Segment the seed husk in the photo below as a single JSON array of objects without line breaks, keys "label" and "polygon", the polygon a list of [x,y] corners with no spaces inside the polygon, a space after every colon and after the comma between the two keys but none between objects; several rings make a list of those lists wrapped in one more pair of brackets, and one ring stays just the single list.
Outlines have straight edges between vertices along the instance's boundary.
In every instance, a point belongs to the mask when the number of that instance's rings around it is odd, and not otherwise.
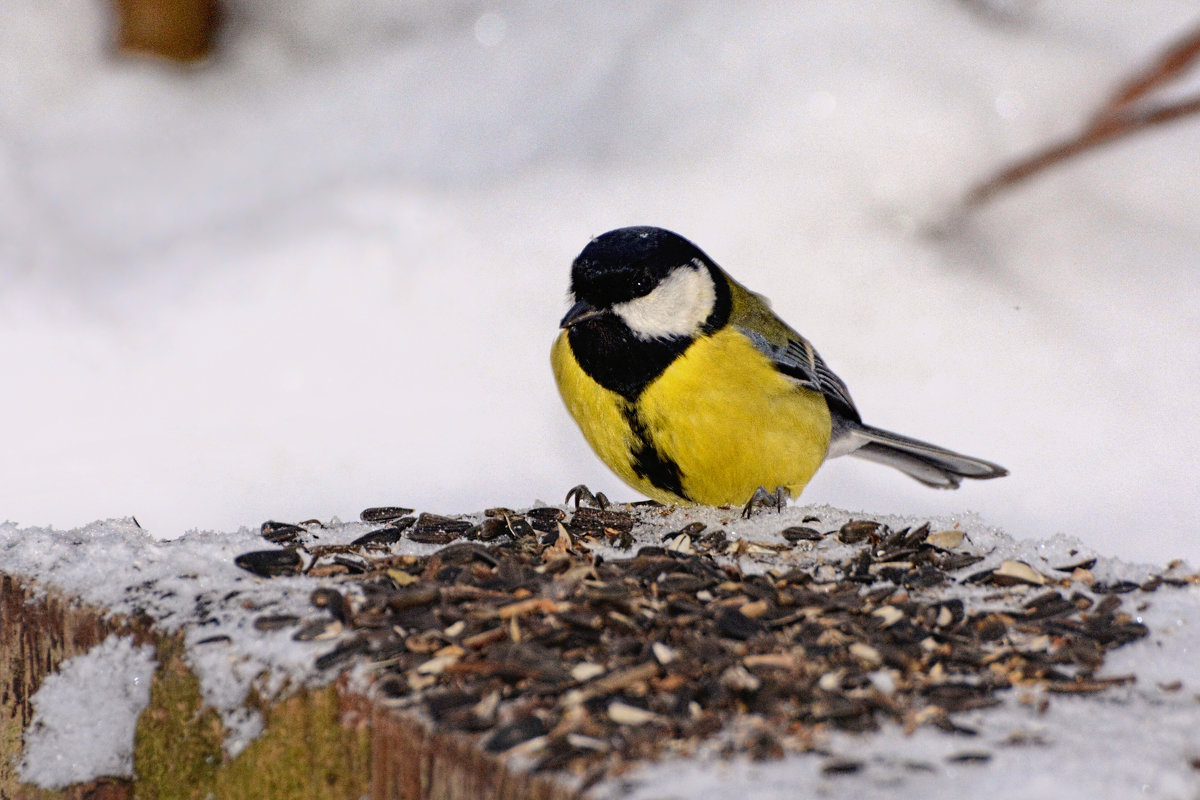
[{"label": "seed husk", "polygon": [[822,773],[826,775],[844,775],[853,774],[859,772],[864,766],[863,762],[854,760],[844,759],[835,759],[826,762],[821,769]]},{"label": "seed husk", "polygon": [[316,618],[303,623],[294,633],[292,638],[297,641],[308,641],[325,640],[335,638],[343,632],[345,626],[340,620],[328,618]]},{"label": "seed husk", "polygon": [[535,530],[541,532],[548,532],[555,529],[558,524],[566,519],[566,514],[562,509],[555,507],[539,507],[526,510],[524,516],[530,526]]},{"label": "seed husk", "polygon": [[416,517],[402,517],[391,521],[386,526],[366,534],[353,541],[351,545],[360,547],[373,546],[385,547],[396,543],[402,538],[403,532],[415,523]]},{"label": "seed husk", "polygon": [[295,625],[300,619],[298,616],[290,614],[272,614],[257,617],[254,622],[255,630],[266,631],[280,630]]},{"label": "seed husk", "polygon": [[380,506],[367,508],[360,512],[360,520],[369,523],[390,523],[412,513],[414,509],[395,506]]},{"label": "seed husk", "polygon": [[873,535],[878,536],[880,531],[885,530],[884,526],[874,521],[860,520],[853,520],[844,524],[837,533],[838,540],[846,544],[855,544],[867,540]]},{"label": "seed husk", "polygon": [[347,622],[348,610],[345,599],[341,593],[334,589],[326,587],[322,587],[313,591],[310,597],[310,601],[314,607],[327,609],[333,618],[343,623]]},{"label": "seed husk", "polygon": [[275,521],[265,521],[260,528],[260,533],[264,539],[276,544],[284,544],[291,543],[306,532],[305,528],[294,524]]},{"label": "seed husk", "polygon": [[[284,557],[296,572],[308,555],[327,576],[312,598],[321,616],[307,621],[267,614],[254,624],[265,631],[296,625],[295,638],[335,643],[318,661],[323,670],[366,661],[375,674],[377,695],[386,703],[422,705],[441,728],[474,736],[490,751],[521,754],[535,770],[565,770],[593,781],[639,758],[691,751],[723,730],[724,751],[762,760],[812,748],[822,730],[868,731],[891,719],[909,728],[928,724],[962,737],[976,733],[954,717],[993,706],[1013,687],[1037,684],[1050,693],[1090,694],[1120,683],[1094,677],[1109,650],[1148,635],[1127,609],[1128,594],[1169,585],[1167,578],[1141,586],[1091,585],[1074,572],[1052,579],[1015,560],[970,576],[968,568],[983,558],[967,540],[923,525],[893,529],[873,520],[853,520],[825,534],[801,524],[760,543],[691,523],[648,543],[635,526],[664,512],[654,506],[602,508],[490,509],[479,524],[446,516],[401,517],[347,545],[307,546]],[[395,555],[397,525],[446,546],[428,555]],[[830,775],[864,769],[863,762],[835,759],[825,765]],[[768,557],[782,563],[764,572],[742,566]],[[961,598],[947,599],[932,588],[950,581]]]},{"label": "seed husk", "polygon": [[568,527],[577,533],[603,533],[610,530],[617,532],[628,532],[632,531],[637,519],[630,513],[621,511],[586,507],[581,507],[572,514]]},{"label": "seed husk", "polygon": [[366,639],[353,639],[342,644],[317,658],[315,664],[318,670],[329,669],[347,662],[354,657],[367,651],[369,644]]},{"label": "seed husk", "polygon": [[945,550],[952,550],[960,546],[965,538],[963,532],[955,530],[943,530],[928,534],[925,541],[929,544],[937,548]]},{"label": "seed husk", "polygon": [[521,718],[496,728],[491,735],[484,740],[483,747],[489,752],[498,753],[507,751],[520,744],[536,737],[544,736],[548,731],[544,722],[538,717],[530,715]]},{"label": "seed husk", "polygon": [[426,512],[419,516],[411,530],[407,532],[407,537],[415,542],[437,544],[446,544],[460,537],[472,528],[472,523]]},{"label": "seed husk", "polygon": [[1044,585],[1048,582],[1046,577],[1040,574],[1025,562],[1014,560],[1005,560],[992,573],[990,582],[996,585],[1004,586],[1022,583],[1037,586]]},{"label": "seed husk", "polygon": [[300,573],[303,562],[301,555],[296,550],[288,549],[272,550],[254,551],[237,556],[234,561],[237,566],[262,577],[273,577],[283,575],[291,575]]},{"label": "seed husk", "polygon": [[659,720],[659,716],[651,711],[620,701],[613,701],[608,705],[607,710],[608,717],[614,722],[620,725],[641,725]]},{"label": "seed husk", "polygon": [[734,639],[743,640],[753,638],[766,630],[765,626],[756,620],[749,618],[738,610],[733,608],[724,608],[716,615],[716,626],[721,633]]},{"label": "seed husk", "polygon": [[823,534],[814,528],[803,526],[791,526],[783,529],[780,533],[785,540],[792,543],[803,541],[815,542],[824,539]]}]

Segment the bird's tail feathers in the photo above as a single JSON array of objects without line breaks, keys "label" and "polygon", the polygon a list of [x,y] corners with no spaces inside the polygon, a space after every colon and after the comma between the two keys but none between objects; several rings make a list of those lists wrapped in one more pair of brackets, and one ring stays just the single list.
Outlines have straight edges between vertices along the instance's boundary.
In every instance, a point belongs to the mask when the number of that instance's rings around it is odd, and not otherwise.
[{"label": "bird's tail feathers", "polygon": [[871,426],[858,423],[844,430],[842,434],[846,439],[838,449],[850,455],[896,468],[925,485],[937,488],[954,489],[959,487],[963,478],[978,479],[990,479],[1007,475],[1009,471],[995,463],[962,454],[925,442]]}]

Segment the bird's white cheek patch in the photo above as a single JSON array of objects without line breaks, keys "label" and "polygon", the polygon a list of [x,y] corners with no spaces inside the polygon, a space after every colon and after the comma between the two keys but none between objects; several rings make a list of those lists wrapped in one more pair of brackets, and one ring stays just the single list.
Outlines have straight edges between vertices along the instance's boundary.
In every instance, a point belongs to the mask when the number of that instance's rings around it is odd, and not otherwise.
[{"label": "bird's white cheek patch", "polygon": [[716,293],[710,273],[701,264],[679,267],[671,273],[655,289],[645,296],[613,306],[612,310],[622,319],[639,339],[645,340],[692,336],[696,334],[711,313],[715,304]]}]

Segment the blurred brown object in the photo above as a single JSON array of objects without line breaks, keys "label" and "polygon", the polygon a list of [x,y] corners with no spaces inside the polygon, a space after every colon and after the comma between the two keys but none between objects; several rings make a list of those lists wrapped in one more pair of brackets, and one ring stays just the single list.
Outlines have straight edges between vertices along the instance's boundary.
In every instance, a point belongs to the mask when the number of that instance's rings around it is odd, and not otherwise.
[{"label": "blurred brown object", "polygon": [[220,19],[219,0],[114,0],[119,22],[117,41],[118,49],[125,54],[150,55],[184,63],[196,62],[208,56],[212,49]]},{"label": "blurred brown object", "polygon": [[1091,119],[1081,132],[1063,141],[1055,143],[1004,167],[976,185],[965,195],[962,204],[964,211],[982,205],[998,193],[1074,156],[1106,143],[1123,138],[1139,131],[1195,114],[1200,114],[1200,95],[1191,95],[1169,102],[1156,102],[1151,98],[1155,91],[1177,79],[1200,61],[1200,26],[1197,26],[1163,51],[1153,63],[1123,82]]}]

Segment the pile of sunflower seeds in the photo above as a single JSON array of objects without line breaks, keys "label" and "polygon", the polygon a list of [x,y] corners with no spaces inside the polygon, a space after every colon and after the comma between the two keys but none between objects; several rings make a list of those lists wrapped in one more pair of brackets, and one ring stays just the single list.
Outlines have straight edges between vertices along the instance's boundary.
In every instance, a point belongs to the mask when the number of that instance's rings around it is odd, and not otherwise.
[{"label": "pile of sunflower seeds", "polygon": [[[381,526],[348,545],[307,544],[305,525],[265,522],[261,534],[283,548],[239,555],[237,565],[263,576],[306,574],[328,579],[312,594],[313,616],[262,616],[255,623],[262,631],[294,627],[296,640],[328,639],[332,647],[316,660],[322,670],[369,662],[380,701],[423,708],[439,727],[474,734],[488,751],[522,753],[535,770],[565,770],[587,783],[617,772],[634,759],[696,752],[700,745],[720,740],[722,752],[766,759],[813,749],[822,730],[869,731],[890,719],[910,729],[926,724],[970,734],[952,715],[1000,703],[1000,692],[1032,685],[1053,693],[1090,693],[1133,679],[1095,676],[1108,650],[1148,635],[1123,607],[1121,595],[1190,580],[1158,577],[1146,583],[1101,584],[1090,573],[1091,561],[1063,565],[1056,575],[1043,575],[1019,560],[975,571],[982,556],[962,550],[963,533],[923,526],[898,530],[864,519],[824,531],[816,517],[781,531],[785,545],[750,544],[696,522],[664,537],[661,545],[634,548],[633,529],[647,515],[668,513],[660,508],[491,509],[480,524],[397,508],[367,509],[361,519]],[[751,575],[740,567],[743,555],[773,551],[786,566]],[[427,556],[393,553],[402,538],[443,547]],[[801,551],[824,541],[842,558],[805,558]],[[946,599],[948,585],[967,593],[967,599]]]}]

